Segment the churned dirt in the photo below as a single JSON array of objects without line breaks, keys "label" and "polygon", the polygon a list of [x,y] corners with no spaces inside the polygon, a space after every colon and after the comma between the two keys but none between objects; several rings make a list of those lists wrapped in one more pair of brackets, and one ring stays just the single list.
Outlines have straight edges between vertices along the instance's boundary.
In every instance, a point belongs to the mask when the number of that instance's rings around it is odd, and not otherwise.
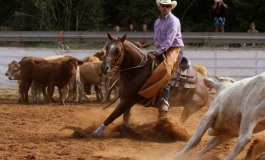
[{"label": "churned dirt", "polygon": [[[87,102],[80,104],[68,103],[63,106],[56,104],[44,104],[46,103],[23,105],[17,103],[17,91],[13,90],[0,90],[0,160],[51,160],[59,159],[66,160],[173,160],[176,153],[183,148],[187,141],[194,132],[203,114],[206,112],[207,108],[203,108],[195,114],[183,125],[178,122],[182,108],[171,108],[168,114],[168,118],[158,121],[156,108],[145,108],[141,106],[135,106],[132,110],[131,122],[129,126],[122,124],[122,118],[118,119],[108,127],[100,138],[93,138],[92,133],[115,108],[115,104],[106,109],[102,109],[109,103]],[[214,149],[202,158],[187,158],[192,159],[215,160],[222,159],[231,151],[235,143],[236,139],[234,139]],[[191,152],[195,152],[202,148],[210,137],[205,135],[200,144]],[[241,160],[246,154],[246,149],[236,158]],[[254,138],[261,137],[265,137],[263,132],[254,136]]]}]

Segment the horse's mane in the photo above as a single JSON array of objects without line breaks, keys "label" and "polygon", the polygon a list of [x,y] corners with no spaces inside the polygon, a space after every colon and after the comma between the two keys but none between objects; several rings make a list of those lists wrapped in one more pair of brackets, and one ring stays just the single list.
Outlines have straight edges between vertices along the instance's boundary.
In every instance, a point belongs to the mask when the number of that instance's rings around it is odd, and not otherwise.
[{"label": "horse's mane", "polygon": [[[146,55],[142,50],[133,43],[127,40],[126,39],[123,43],[125,47],[128,46],[133,48],[134,49],[139,53],[143,55]],[[107,48],[105,47],[112,43],[117,43],[117,41],[120,42],[122,41],[120,41],[121,37],[112,37],[112,40],[109,42],[105,44],[104,48]]]},{"label": "horse's mane", "polygon": [[145,54],[138,48],[140,47],[138,47],[134,44],[131,42],[127,40],[124,41],[125,46],[128,45],[132,46],[134,48],[139,52],[142,54]]}]

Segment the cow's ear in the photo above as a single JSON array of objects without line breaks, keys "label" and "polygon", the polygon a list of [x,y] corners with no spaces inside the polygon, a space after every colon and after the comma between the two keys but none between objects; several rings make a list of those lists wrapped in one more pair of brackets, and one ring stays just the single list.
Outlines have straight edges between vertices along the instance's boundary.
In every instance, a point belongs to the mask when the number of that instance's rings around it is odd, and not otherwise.
[{"label": "cow's ear", "polygon": [[220,82],[227,82],[234,83],[235,81],[235,80],[229,77],[215,77],[215,79],[216,79]]},{"label": "cow's ear", "polygon": [[16,64],[19,63],[15,60],[14,60],[9,64]]},{"label": "cow's ear", "polygon": [[74,59],[70,58],[69,58],[67,62],[67,64],[72,64],[74,61]]},{"label": "cow's ear", "polygon": [[106,50],[100,50],[99,53],[101,57],[105,57],[106,53]]},{"label": "cow's ear", "polygon": [[215,88],[215,86],[216,82],[211,78],[209,77],[207,77],[203,79],[204,83],[207,88]]}]

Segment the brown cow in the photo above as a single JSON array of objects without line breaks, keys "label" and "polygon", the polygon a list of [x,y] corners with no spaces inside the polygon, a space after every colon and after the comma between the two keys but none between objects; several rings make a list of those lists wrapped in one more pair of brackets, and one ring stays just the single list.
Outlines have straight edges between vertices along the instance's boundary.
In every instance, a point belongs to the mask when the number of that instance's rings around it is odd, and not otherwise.
[{"label": "brown cow", "polygon": [[23,59],[19,62],[21,70],[21,83],[20,88],[22,95],[22,102],[27,103],[28,103],[28,91],[32,80],[36,81],[38,83],[43,85],[43,91],[48,85],[48,90],[49,102],[51,102],[53,93],[54,93],[54,87],[57,86],[59,90],[59,92],[61,104],[65,104],[62,98],[62,88],[67,85],[67,84],[72,76],[76,74],[76,72],[78,64],[82,64],[83,62],[77,60],[76,58],[68,56],[68,58],[66,58],[58,60],[52,60],[48,61],[41,58],[27,57]]},{"label": "brown cow", "polygon": [[92,56],[94,56],[100,59],[101,62],[103,60],[103,56],[104,58],[106,54],[106,50],[104,49],[98,51]]},{"label": "brown cow", "polygon": [[20,61],[19,60],[20,70],[21,80],[19,85],[19,89],[21,94],[21,101],[24,103],[28,103],[28,91],[31,85],[32,80],[31,78],[31,74],[35,66],[43,62],[44,60],[43,58],[25,57]]},{"label": "brown cow", "polygon": [[100,62],[100,59],[98,57],[92,56],[88,56],[86,57],[81,61],[86,62]]},{"label": "brown cow", "polygon": [[[88,86],[95,85],[95,89],[97,98],[98,101],[102,101],[103,97],[100,86],[104,80],[103,80],[104,78],[101,72],[101,63],[103,62],[86,62],[81,65],[80,66],[80,79],[82,83],[80,86],[80,100],[78,101],[82,101],[84,96],[85,88],[83,87]],[[87,91],[91,91],[90,90],[86,90],[86,95],[91,93],[87,93]]]},{"label": "brown cow", "polygon": [[[82,61],[85,63],[86,62],[100,62],[102,60],[106,53],[105,50],[100,50],[98,51],[91,56],[89,56],[85,57]],[[86,95],[90,95],[91,93],[91,84],[94,84],[94,82],[92,83],[90,83],[91,80],[87,80],[89,81],[83,81],[80,87],[80,89],[79,91],[81,96],[79,96],[79,102],[81,102],[83,98],[84,93],[84,91]],[[98,101],[102,101],[102,94],[101,90],[98,85],[95,85],[94,87],[96,92],[97,98]],[[89,66],[88,68],[90,67],[91,69],[87,69],[87,70],[91,70],[94,67],[96,66],[90,65],[92,66],[86,65]],[[92,77],[88,79],[97,79],[97,75],[96,74],[95,78]],[[82,70],[84,70],[85,67],[84,66]],[[93,70],[92,72],[94,72]],[[95,80],[92,80],[93,81]]]},{"label": "brown cow", "polygon": [[102,60],[106,53],[105,50],[100,50],[98,51],[91,56],[88,56],[86,57],[81,61],[86,62],[97,62],[102,61]]}]

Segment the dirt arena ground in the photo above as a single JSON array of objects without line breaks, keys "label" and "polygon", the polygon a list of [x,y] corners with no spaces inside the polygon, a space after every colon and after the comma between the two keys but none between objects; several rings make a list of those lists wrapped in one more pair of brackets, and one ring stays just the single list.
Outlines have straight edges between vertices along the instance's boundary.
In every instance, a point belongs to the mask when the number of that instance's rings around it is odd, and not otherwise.
[{"label": "dirt arena ground", "polygon": [[[181,150],[186,143],[186,140],[193,134],[202,115],[206,112],[207,108],[202,109],[191,117],[185,124],[181,125],[177,123],[183,108],[171,108],[168,121],[170,122],[168,131],[162,131],[157,122],[157,110],[154,108],[145,108],[141,106],[135,106],[132,110],[131,126],[129,128],[121,124],[121,118],[118,119],[106,129],[102,137],[98,138],[94,138],[90,135],[94,130],[109,114],[114,109],[115,105],[103,110],[108,103],[87,102],[82,104],[74,104],[68,103],[64,106],[56,104],[36,104],[22,105],[17,103],[17,91],[13,90],[0,90],[0,160],[47,160],[51,159],[74,160],[174,160],[174,156],[177,151]],[[213,160],[222,159],[230,152],[234,145],[236,138],[220,146],[213,150],[201,159],[205,160],[209,159]],[[205,135],[200,144],[192,151],[194,152],[202,148],[210,137]],[[236,158],[241,159],[246,155],[246,149]],[[264,132],[254,136],[254,138],[265,136]]]}]

